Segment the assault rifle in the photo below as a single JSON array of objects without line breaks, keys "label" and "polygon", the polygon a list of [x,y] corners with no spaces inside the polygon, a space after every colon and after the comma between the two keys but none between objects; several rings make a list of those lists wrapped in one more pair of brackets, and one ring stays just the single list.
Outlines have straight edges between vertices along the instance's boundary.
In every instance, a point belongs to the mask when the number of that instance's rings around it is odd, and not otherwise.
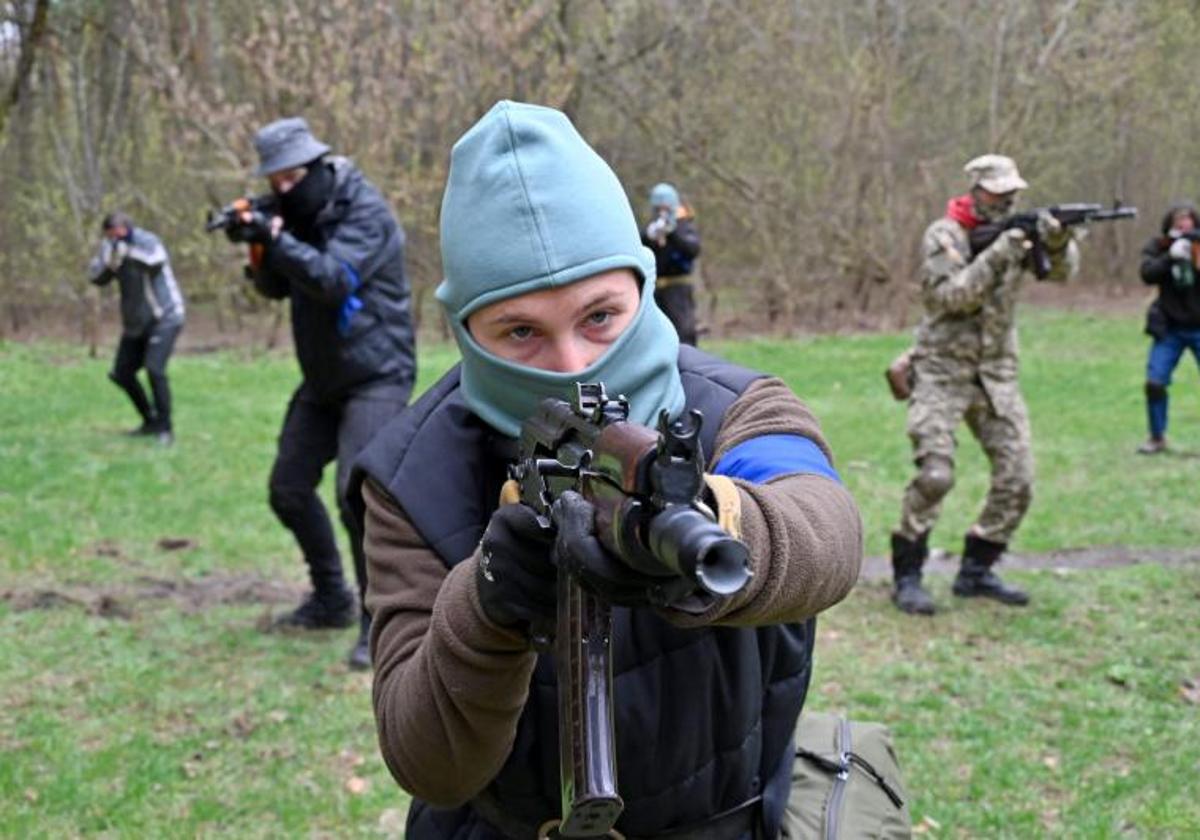
[{"label": "assault rifle", "polygon": [[262,195],[238,198],[217,210],[210,209],[207,214],[205,228],[206,232],[230,229],[241,223],[241,217],[243,213],[265,213],[274,207],[276,199],[275,194],[269,193]]},{"label": "assault rifle", "polygon": [[978,225],[969,232],[972,259],[992,244],[999,235],[1005,231],[1016,228],[1024,231],[1031,245],[1029,254],[1030,266],[1038,280],[1044,280],[1051,270],[1050,261],[1038,229],[1038,216],[1043,211],[1048,212],[1065,228],[1093,222],[1104,222],[1137,217],[1137,208],[1116,203],[1109,210],[1095,203],[1068,203],[1014,214],[997,223]]},{"label": "assault rifle", "polygon": [[[518,459],[509,472],[520,488],[520,501],[535,510],[544,528],[552,528],[551,507],[562,491],[575,490],[594,505],[597,538],[610,553],[634,570],[664,581],[650,596],[663,604],[682,577],[688,592],[697,588],[722,597],[738,592],[750,578],[747,547],[722,529],[702,502],[704,460],[698,437],[703,417],[697,410],[672,423],[663,410],[656,430],[628,421],[629,405],[623,397],[609,399],[602,383],[579,384],[572,402],[547,398],[521,428]],[[558,672],[560,759],[562,818],[558,830],[563,837],[595,837],[607,834],[624,809],[617,788],[613,723],[613,692],[610,651],[612,626],[611,605],[582,588],[573,574],[559,570],[554,651]],[[549,640],[534,629],[535,645],[546,649]]]}]

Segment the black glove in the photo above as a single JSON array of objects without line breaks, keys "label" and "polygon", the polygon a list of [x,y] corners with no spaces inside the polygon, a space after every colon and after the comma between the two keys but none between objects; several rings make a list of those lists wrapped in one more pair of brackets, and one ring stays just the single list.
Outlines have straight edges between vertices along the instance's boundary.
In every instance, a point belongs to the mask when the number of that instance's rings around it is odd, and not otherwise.
[{"label": "black glove", "polygon": [[227,237],[233,243],[250,243],[265,244],[273,239],[270,217],[258,211],[252,213],[249,221],[237,220],[224,229]]},{"label": "black glove", "polygon": [[481,542],[481,557],[476,576],[478,593],[483,610],[491,621],[501,626],[523,630],[530,635],[554,626],[557,597],[557,572],[551,558],[554,536],[553,529],[542,529],[533,510],[524,504],[508,504],[500,507],[492,515]]},{"label": "black glove", "polygon": [[629,607],[666,606],[693,592],[693,584],[681,576],[661,577],[646,575],[631,568],[605,549],[595,534],[595,507],[575,491],[565,491],[552,506],[552,515],[557,531],[554,552],[555,563],[578,576],[581,585],[603,600],[616,605]]}]

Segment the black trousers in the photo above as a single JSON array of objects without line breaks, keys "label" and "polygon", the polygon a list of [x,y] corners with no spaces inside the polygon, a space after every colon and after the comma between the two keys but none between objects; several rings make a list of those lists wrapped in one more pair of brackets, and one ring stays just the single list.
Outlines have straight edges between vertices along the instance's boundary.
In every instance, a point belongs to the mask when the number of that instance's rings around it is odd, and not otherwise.
[{"label": "black trousers", "polygon": [[411,386],[383,385],[354,393],[337,402],[319,402],[303,384],[291,399],[278,442],[278,450],[269,481],[270,504],[277,517],[294,535],[307,563],[314,590],[319,594],[335,592],[345,586],[341,558],[330,519],[317,491],[325,466],[336,459],[336,496],[341,520],[349,536],[360,598],[365,595],[366,571],[361,529],[347,502],[346,491],[352,462],[378,430],[405,406],[411,391]]},{"label": "black trousers", "polygon": [[692,285],[688,283],[680,283],[655,289],[655,302],[676,328],[681,343],[693,346],[697,345],[696,309]]},{"label": "black trousers", "polygon": [[[172,402],[166,368],[183,324],[178,322],[167,324],[159,322],[139,336],[122,335],[109,378],[126,392],[144,422],[168,431],[172,429]],[[137,376],[142,367],[146,369],[153,397],[153,408]]]}]

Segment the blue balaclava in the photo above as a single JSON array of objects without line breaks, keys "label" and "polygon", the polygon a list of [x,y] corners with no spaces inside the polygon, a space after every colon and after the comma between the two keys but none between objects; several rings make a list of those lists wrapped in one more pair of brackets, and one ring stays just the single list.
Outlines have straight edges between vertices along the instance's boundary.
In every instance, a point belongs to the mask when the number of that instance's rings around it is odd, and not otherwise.
[{"label": "blue balaclava", "polygon": [[680,205],[680,200],[678,192],[674,186],[669,183],[663,182],[655,185],[650,191],[649,202],[652,214],[658,206],[666,205],[670,207],[673,216],[677,216]]},{"label": "blue balaclava", "polygon": [[[545,397],[569,398],[576,382],[604,382],[610,396],[625,395],[630,403],[630,419],[651,426],[664,407],[675,417],[683,409],[684,395],[678,369],[678,336],[654,301],[655,264],[651,252],[642,246],[632,209],[617,177],[559,110],[501,100],[454,144],[441,213],[441,243],[444,279],[435,293],[445,310],[462,354],[461,389],[470,409],[503,434],[517,437],[521,424]],[[618,268],[630,268],[641,280],[640,306],[633,321],[603,355],[584,371],[569,374],[546,371],[506,361],[486,351],[472,338],[465,324],[469,315],[490,303],[561,286]]]}]

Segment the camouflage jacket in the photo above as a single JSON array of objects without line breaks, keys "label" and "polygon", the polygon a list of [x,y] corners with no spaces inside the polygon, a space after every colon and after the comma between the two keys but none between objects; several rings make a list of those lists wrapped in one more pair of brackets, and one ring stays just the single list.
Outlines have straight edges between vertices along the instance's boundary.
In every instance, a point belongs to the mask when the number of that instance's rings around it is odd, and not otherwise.
[{"label": "camouflage jacket", "polygon": [[[967,230],[955,220],[944,217],[933,222],[925,231],[922,244],[922,299],[924,315],[916,331],[915,365],[919,375],[958,381],[973,381],[978,377],[984,384],[1016,381],[1018,349],[1014,317],[1017,296],[1028,270],[1024,265],[1001,262],[986,250],[972,261]],[[1078,249],[1072,240],[1065,250],[1051,255],[1051,271],[1046,280],[1064,282],[1077,271]]]}]

